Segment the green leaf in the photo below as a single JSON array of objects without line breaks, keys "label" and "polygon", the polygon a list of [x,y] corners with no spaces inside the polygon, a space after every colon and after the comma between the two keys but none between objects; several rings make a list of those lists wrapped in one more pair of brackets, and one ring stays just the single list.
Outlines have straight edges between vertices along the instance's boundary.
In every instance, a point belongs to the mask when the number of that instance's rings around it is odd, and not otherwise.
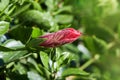
[{"label": "green leaf", "polygon": [[48,12],[44,12],[44,13],[37,10],[29,10],[25,12],[21,15],[20,19],[22,19],[20,20],[26,22],[27,25],[28,23],[31,27],[31,25],[36,25],[40,27],[41,29],[45,29],[46,30],[51,29],[49,28],[57,25],[53,19],[52,15]]},{"label": "green leaf", "polygon": [[107,49],[107,43],[105,41],[94,36],[93,35],[94,45],[95,43],[95,48],[98,54],[99,53],[106,53]]},{"label": "green leaf", "polygon": [[15,49],[20,49],[25,47],[25,45],[23,45],[20,41],[12,40],[14,39],[9,39],[3,43],[2,46],[3,46],[10,49],[17,50]]},{"label": "green leaf", "polygon": [[[36,70],[38,73],[39,71],[39,73],[42,77],[45,76],[43,77],[48,78],[49,73],[45,68],[45,67],[40,64],[37,63],[33,58],[29,57],[27,61],[29,61],[27,62],[33,65],[29,65],[34,68],[31,70]],[[36,53],[35,52],[35,54],[36,54]]]},{"label": "green leaf", "polygon": [[4,21],[0,21],[0,36],[6,33],[9,29],[9,23]]},{"label": "green leaf", "polygon": [[[26,50],[21,50],[21,51],[9,51],[9,52],[3,52],[1,51],[1,54],[2,54],[2,59],[4,60],[5,63],[10,62],[10,61],[16,60],[16,59],[19,59],[20,57],[23,57],[27,52]],[[6,51],[8,50],[16,50],[16,49],[24,48],[25,46],[20,42],[19,41],[16,41],[11,39],[6,41],[6,42],[4,42],[2,46],[5,46],[3,47],[4,49],[3,50],[5,50],[5,48],[6,48]],[[6,47],[4,48],[4,47]]]},{"label": "green leaf", "polygon": [[40,36],[42,33],[42,32],[39,28],[35,27],[33,27],[32,36],[32,38],[36,38]]},{"label": "green leaf", "polygon": [[44,66],[48,69],[50,68],[48,68],[49,60],[48,54],[42,51],[40,53],[41,60]]},{"label": "green leaf", "polygon": [[70,53],[68,52],[63,52],[62,55],[60,55],[59,59],[56,61],[57,65],[58,68],[62,66],[63,65],[65,65],[69,62],[70,58]]},{"label": "green leaf", "polygon": [[23,3],[27,0],[18,0],[17,2],[21,5],[23,5]]},{"label": "green leaf", "polygon": [[47,80],[41,76],[36,72],[30,71],[27,72],[28,78],[30,80]]},{"label": "green leaf", "polygon": [[55,6],[54,2],[55,4],[55,1],[53,0],[46,0],[45,3],[47,6],[49,10],[54,10]]},{"label": "green leaf", "polygon": [[57,15],[55,16],[55,20],[59,23],[64,24],[71,23],[73,20],[73,16],[72,15],[60,14],[62,15]]},{"label": "green leaf", "polygon": [[73,75],[80,76],[88,76],[90,74],[86,72],[82,70],[81,70],[78,68],[69,68],[65,69],[62,73],[62,77],[65,77]]},{"label": "green leaf", "polygon": [[40,38],[36,38],[34,39],[33,39],[26,44],[26,47],[33,49],[36,48],[40,48],[39,44],[40,46],[40,42],[41,43],[45,40]]},{"label": "green leaf", "polygon": [[2,46],[0,46],[0,51],[14,51],[16,50],[12,49]]},{"label": "green leaf", "polygon": [[96,53],[105,53],[107,50],[107,45],[106,41],[103,40],[94,36],[92,37],[85,37],[84,40],[86,46],[91,52]]},{"label": "green leaf", "polygon": [[15,52],[11,51],[9,52],[1,52],[3,55],[3,59],[5,63],[7,63],[11,61],[13,61],[22,57],[28,52],[26,51],[13,51]]},{"label": "green leaf", "polygon": [[0,0],[0,11],[2,11],[6,8],[9,3],[9,0]]},{"label": "green leaf", "polygon": [[31,4],[28,4],[21,7],[18,7],[15,12],[15,13],[12,14],[12,17],[19,16],[19,14],[20,14],[25,11],[29,8]]},{"label": "green leaf", "polygon": [[76,45],[72,44],[68,44],[61,47],[67,51],[71,52],[75,54],[79,53],[79,51],[76,47]]},{"label": "green leaf", "polygon": [[34,9],[41,11],[42,11],[42,8],[38,2],[34,1],[33,0],[33,5]]},{"label": "green leaf", "polygon": [[84,36],[84,41],[86,46],[90,51],[95,52],[96,52],[96,51],[93,39],[92,37],[86,36],[85,38]]},{"label": "green leaf", "polygon": [[[45,15],[41,12],[37,10],[29,10],[27,11],[21,15],[21,20],[26,22],[27,23],[32,24],[30,23],[34,24],[37,24],[39,26],[44,22],[43,18],[44,16]],[[42,27],[40,28],[45,28],[43,27]]]},{"label": "green leaf", "polygon": [[42,72],[43,67],[40,66],[40,68],[37,63],[33,58],[30,57],[27,59],[28,63],[32,64],[37,71],[42,75],[43,75],[43,70]]},{"label": "green leaf", "polygon": [[32,29],[33,28],[24,26],[20,26],[10,31],[9,34],[11,37],[12,38],[17,39],[15,40],[19,40],[23,43],[26,43],[29,39],[31,35],[32,31]]},{"label": "green leaf", "polygon": [[26,66],[24,66],[20,63],[18,63],[14,65],[16,70],[21,74],[26,74],[27,70],[25,67]]},{"label": "green leaf", "polygon": [[52,14],[56,15],[62,12],[72,12],[72,6],[65,6],[63,7],[62,7],[57,11]]}]

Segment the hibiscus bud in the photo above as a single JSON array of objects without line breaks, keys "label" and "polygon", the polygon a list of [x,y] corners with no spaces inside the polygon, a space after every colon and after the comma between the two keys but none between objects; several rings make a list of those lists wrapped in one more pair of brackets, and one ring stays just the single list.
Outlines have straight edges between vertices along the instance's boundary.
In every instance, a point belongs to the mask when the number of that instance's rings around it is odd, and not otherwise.
[{"label": "hibiscus bud", "polygon": [[79,35],[80,37],[82,33],[72,28],[65,28],[67,29],[60,30],[57,32],[52,33],[41,36],[40,38],[46,39],[42,44],[41,42],[40,46],[49,47],[56,47],[64,44],[73,42],[74,41],[79,38]]}]

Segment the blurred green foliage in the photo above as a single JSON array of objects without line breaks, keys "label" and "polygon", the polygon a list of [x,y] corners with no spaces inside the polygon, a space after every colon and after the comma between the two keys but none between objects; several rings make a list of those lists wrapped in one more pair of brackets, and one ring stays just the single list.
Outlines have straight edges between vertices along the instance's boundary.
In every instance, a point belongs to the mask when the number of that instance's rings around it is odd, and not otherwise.
[{"label": "blurred green foliage", "polygon": [[[119,70],[120,64],[120,26],[120,0],[0,0],[0,80],[57,80],[120,80],[120,68]],[[81,31],[84,34],[79,39],[72,43],[64,45],[55,49],[40,47],[39,45],[43,40],[37,38],[42,35],[50,32],[54,32],[69,27],[71,27]]]}]

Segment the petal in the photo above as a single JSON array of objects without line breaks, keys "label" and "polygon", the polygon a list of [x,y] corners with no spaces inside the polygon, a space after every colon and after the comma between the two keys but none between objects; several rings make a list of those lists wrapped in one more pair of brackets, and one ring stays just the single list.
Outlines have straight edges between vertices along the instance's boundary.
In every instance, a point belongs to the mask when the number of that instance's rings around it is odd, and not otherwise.
[{"label": "petal", "polygon": [[74,41],[78,38],[80,38],[78,37],[82,34],[80,32],[72,28],[68,28],[61,30],[57,32],[48,34],[45,35],[40,37],[41,38],[46,38],[47,40],[40,44],[40,46],[49,47],[56,47],[64,44],[73,42]]}]

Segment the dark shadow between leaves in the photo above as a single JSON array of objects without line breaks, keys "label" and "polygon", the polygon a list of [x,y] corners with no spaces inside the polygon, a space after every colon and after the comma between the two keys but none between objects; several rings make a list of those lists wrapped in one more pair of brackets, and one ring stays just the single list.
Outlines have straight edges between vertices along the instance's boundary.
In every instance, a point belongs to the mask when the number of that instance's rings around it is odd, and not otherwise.
[{"label": "dark shadow between leaves", "polygon": [[0,80],[5,80],[5,78],[4,67],[3,68],[4,63],[3,59],[0,59]]}]

